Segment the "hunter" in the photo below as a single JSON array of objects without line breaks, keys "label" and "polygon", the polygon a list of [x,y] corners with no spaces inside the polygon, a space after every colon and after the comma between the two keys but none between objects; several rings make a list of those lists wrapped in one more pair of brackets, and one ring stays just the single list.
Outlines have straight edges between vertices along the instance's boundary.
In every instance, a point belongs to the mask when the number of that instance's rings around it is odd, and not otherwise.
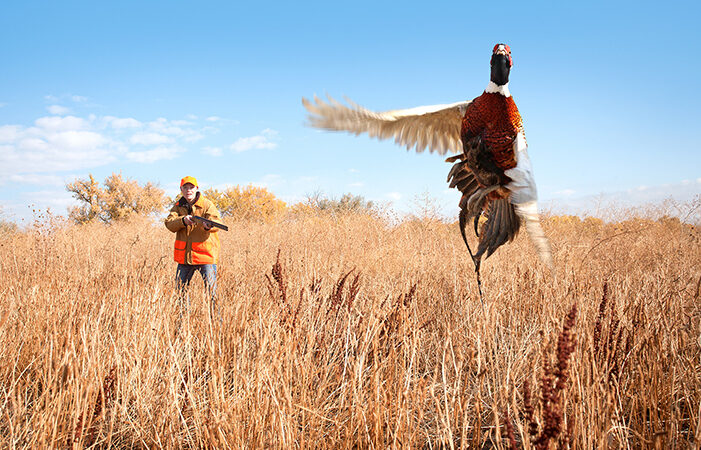
[{"label": "hunter", "polygon": [[189,299],[185,292],[195,272],[199,270],[211,299],[211,313],[220,314],[216,300],[216,287],[217,267],[220,245],[218,229],[210,224],[194,218],[198,216],[216,222],[221,222],[220,215],[215,205],[209,200],[203,197],[199,191],[197,179],[191,176],[185,176],[180,183],[181,196],[172,208],[165,222],[166,227],[176,234],[174,246],[174,258],[177,263],[176,280],[179,292],[179,299],[183,308],[187,310]]}]

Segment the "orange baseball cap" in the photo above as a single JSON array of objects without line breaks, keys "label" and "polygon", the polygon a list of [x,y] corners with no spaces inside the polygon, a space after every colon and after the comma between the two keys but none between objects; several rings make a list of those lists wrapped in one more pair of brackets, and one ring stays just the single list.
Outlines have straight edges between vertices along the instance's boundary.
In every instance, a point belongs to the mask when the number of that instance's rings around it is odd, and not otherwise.
[{"label": "orange baseball cap", "polygon": [[197,187],[198,187],[198,184],[196,178],[191,176],[187,176],[183,178],[182,177],[180,184],[180,186],[182,186],[187,183],[190,183]]}]

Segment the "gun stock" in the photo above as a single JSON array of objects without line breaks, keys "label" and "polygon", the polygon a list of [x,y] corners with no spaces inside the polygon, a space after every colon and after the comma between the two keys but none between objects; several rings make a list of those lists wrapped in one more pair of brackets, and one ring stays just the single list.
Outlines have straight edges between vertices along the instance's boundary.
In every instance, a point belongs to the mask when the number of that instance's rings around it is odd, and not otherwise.
[{"label": "gun stock", "polygon": [[227,226],[210,220],[200,216],[197,216],[193,215],[192,217],[197,220],[201,221],[201,222],[217,228],[221,229],[225,231],[229,231]]}]

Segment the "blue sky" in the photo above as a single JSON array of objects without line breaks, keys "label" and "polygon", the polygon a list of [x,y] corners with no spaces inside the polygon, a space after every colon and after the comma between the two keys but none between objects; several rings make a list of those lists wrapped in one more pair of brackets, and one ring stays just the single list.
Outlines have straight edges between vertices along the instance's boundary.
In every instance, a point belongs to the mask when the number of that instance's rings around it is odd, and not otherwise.
[{"label": "blue sky", "polygon": [[324,2],[239,4],[235,2],[138,2],[16,1],[0,5],[0,199],[6,218],[31,219],[31,205],[63,214],[72,202],[64,183],[91,173],[99,180],[115,172],[142,182],[157,182],[172,196],[184,174],[198,177],[202,188],[254,183],[265,187],[291,204],[318,190],[332,197],[348,192],[381,202],[390,202],[400,211],[410,211],[417,196],[428,193],[449,216],[457,211],[458,192],[444,184],[450,166],[437,154],[415,154],[393,144],[340,133],[321,132],[304,126],[305,116],[300,97],[318,95],[346,96],[373,110],[386,110],[472,99],[481,94],[488,81],[490,52],[495,42],[510,44],[514,61],[510,88],[523,117],[542,204],[575,205],[603,193],[637,201],[654,200],[671,194],[683,201],[701,192],[701,146],[699,139],[699,32],[697,22],[701,9],[696,2],[580,2],[576,3],[502,2]]}]

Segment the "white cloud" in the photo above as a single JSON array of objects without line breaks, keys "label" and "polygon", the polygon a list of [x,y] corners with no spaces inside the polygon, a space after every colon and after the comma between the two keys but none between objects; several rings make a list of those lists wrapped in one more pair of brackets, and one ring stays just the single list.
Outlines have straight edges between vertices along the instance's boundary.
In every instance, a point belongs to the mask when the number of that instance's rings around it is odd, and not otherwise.
[{"label": "white cloud", "polygon": [[139,128],[142,126],[141,122],[135,119],[131,118],[119,118],[111,116],[106,116],[102,118],[105,123],[113,128],[119,130],[133,128]]},{"label": "white cloud", "polygon": [[18,146],[20,150],[24,150],[29,152],[34,151],[44,151],[48,149],[48,145],[44,139],[33,137],[28,137],[19,141]]},{"label": "white cloud", "polygon": [[184,130],[178,126],[174,126],[173,122],[161,117],[155,120],[148,123],[149,128],[156,131],[167,134],[177,135],[181,135],[186,134]]},{"label": "white cloud", "polygon": [[52,147],[56,148],[76,150],[88,150],[102,146],[107,143],[107,139],[98,133],[90,131],[80,131],[70,130],[51,134],[46,139],[47,143],[52,145]]},{"label": "white cloud", "polygon": [[158,145],[165,144],[173,142],[173,138],[161,134],[149,132],[141,132],[135,134],[131,136],[130,141],[132,144],[139,145]]},{"label": "white cloud", "polygon": [[47,111],[51,114],[56,115],[65,115],[69,113],[70,109],[66,107],[64,107],[60,105],[51,105],[47,107]]},{"label": "white cloud", "polygon": [[35,120],[35,125],[44,130],[53,132],[73,130],[83,130],[88,128],[89,124],[85,119],[73,116],[66,116],[62,117],[58,116],[48,116],[46,117],[42,117]]},{"label": "white cloud", "polygon": [[207,125],[199,129],[203,134],[216,134],[222,131],[221,130],[221,129],[217,127]]},{"label": "white cloud", "polygon": [[118,143],[95,131],[89,130],[91,123],[79,117],[69,116],[64,117],[51,116],[35,119],[35,126],[25,128],[18,125],[6,125],[0,127],[0,143],[4,144],[0,153],[0,175],[48,172],[86,168],[101,165],[114,160],[121,147]]},{"label": "white cloud", "polygon": [[273,149],[278,145],[270,141],[266,137],[258,135],[250,137],[240,138],[230,147],[233,151],[237,152],[241,152],[253,149]]},{"label": "white cloud", "polygon": [[152,131],[159,133],[173,136],[184,139],[185,141],[194,142],[203,138],[204,136],[197,130],[190,128],[191,123],[183,120],[175,120],[171,121],[164,118],[159,118],[147,124]]},{"label": "white cloud", "polygon": [[241,152],[254,149],[273,149],[277,147],[277,143],[273,141],[277,138],[277,131],[270,129],[265,129],[259,135],[248,137],[240,138],[229,147],[236,152]]},{"label": "white cloud", "polygon": [[396,192],[390,192],[386,194],[385,193],[385,197],[395,201],[399,201],[402,197],[402,196],[400,193]]},{"label": "white cloud", "polygon": [[5,125],[0,127],[0,143],[12,142],[18,139],[21,133],[22,127],[15,125]]},{"label": "white cloud", "polygon": [[183,137],[183,139],[187,142],[196,142],[204,138],[204,135],[198,132],[194,131]]},{"label": "white cloud", "polygon": [[[53,172],[71,170],[78,170],[103,165],[116,160],[114,152],[109,143],[99,136],[75,134],[76,132],[51,138],[52,143],[36,138],[25,139],[12,146],[4,146],[0,152],[0,175],[21,174],[43,172]],[[96,142],[104,145],[94,147],[89,143]]]},{"label": "white cloud", "polygon": [[187,114],[185,117],[189,120],[195,120],[199,117],[194,114]]},{"label": "white cloud", "polygon": [[161,160],[170,160],[179,156],[185,150],[178,147],[158,147],[152,150],[137,152],[127,152],[125,156],[128,160],[139,163],[152,163]]},{"label": "white cloud", "polygon": [[363,187],[364,185],[364,183],[362,182],[353,182],[348,184],[348,187],[355,188]]},{"label": "white cloud", "polygon": [[8,105],[8,103],[2,102],[0,102],[0,108],[4,107]]},{"label": "white cloud", "polygon": [[[186,120],[170,120],[163,117],[146,123],[129,117],[99,116],[92,114],[83,116],[55,114],[36,118],[32,123],[25,125],[0,123],[0,181],[15,183],[54,186],[64,183],[61,172],[68,171],[76,172],[120,161],[128,161],[138,163],[152,163],[156,161],[176,158],[186,151],[186,143],[202,139],[207,133],[203,127]],[[222,154],[225,147],[205,146],[203,151],[213,155]],[[57,102],[47,108],[53,113],[67,112]],[[47,96],[47,100],[57,101],[59,97]],[[68,95],[61,95],[64,100],[72,98]],[[74,101],[85,101],[80,98],[73,98]],[[273,136],[267,130],[265,136]]]},{"label": "white cloud", "polygon": [[217,116],[209,116],[211,117],[207,117],[206,120],[212,122],[216,122],[221,120],[221,118]]},{"label": "white cloud", "polygon": [[[50,175],[31,173],[26,174],[13,174],[6,177],[5,181],[9,181],[13,183],[38,185],[48,185],[61,186],[65,185],[66,178],[55,175]],[[1,184],[3,180],[0,180]]]},{"label": "white cloud", "polygon": [[217,157],[222,156],[223,152],[223,150],[219,147],[211,147],[207,146],[209,147],[203,147],[202,150],[203,153],[212,156]]},{"label": "white cloud", "polygon": [[56,95],[49,94],[44,96],[44,99],[49,102],[55,103],[61,100],[61,99],[65,100],[69,100],[75,103],[85,103],[89,100],[87,97],[78,95],[62,94],[57,96]]}]

